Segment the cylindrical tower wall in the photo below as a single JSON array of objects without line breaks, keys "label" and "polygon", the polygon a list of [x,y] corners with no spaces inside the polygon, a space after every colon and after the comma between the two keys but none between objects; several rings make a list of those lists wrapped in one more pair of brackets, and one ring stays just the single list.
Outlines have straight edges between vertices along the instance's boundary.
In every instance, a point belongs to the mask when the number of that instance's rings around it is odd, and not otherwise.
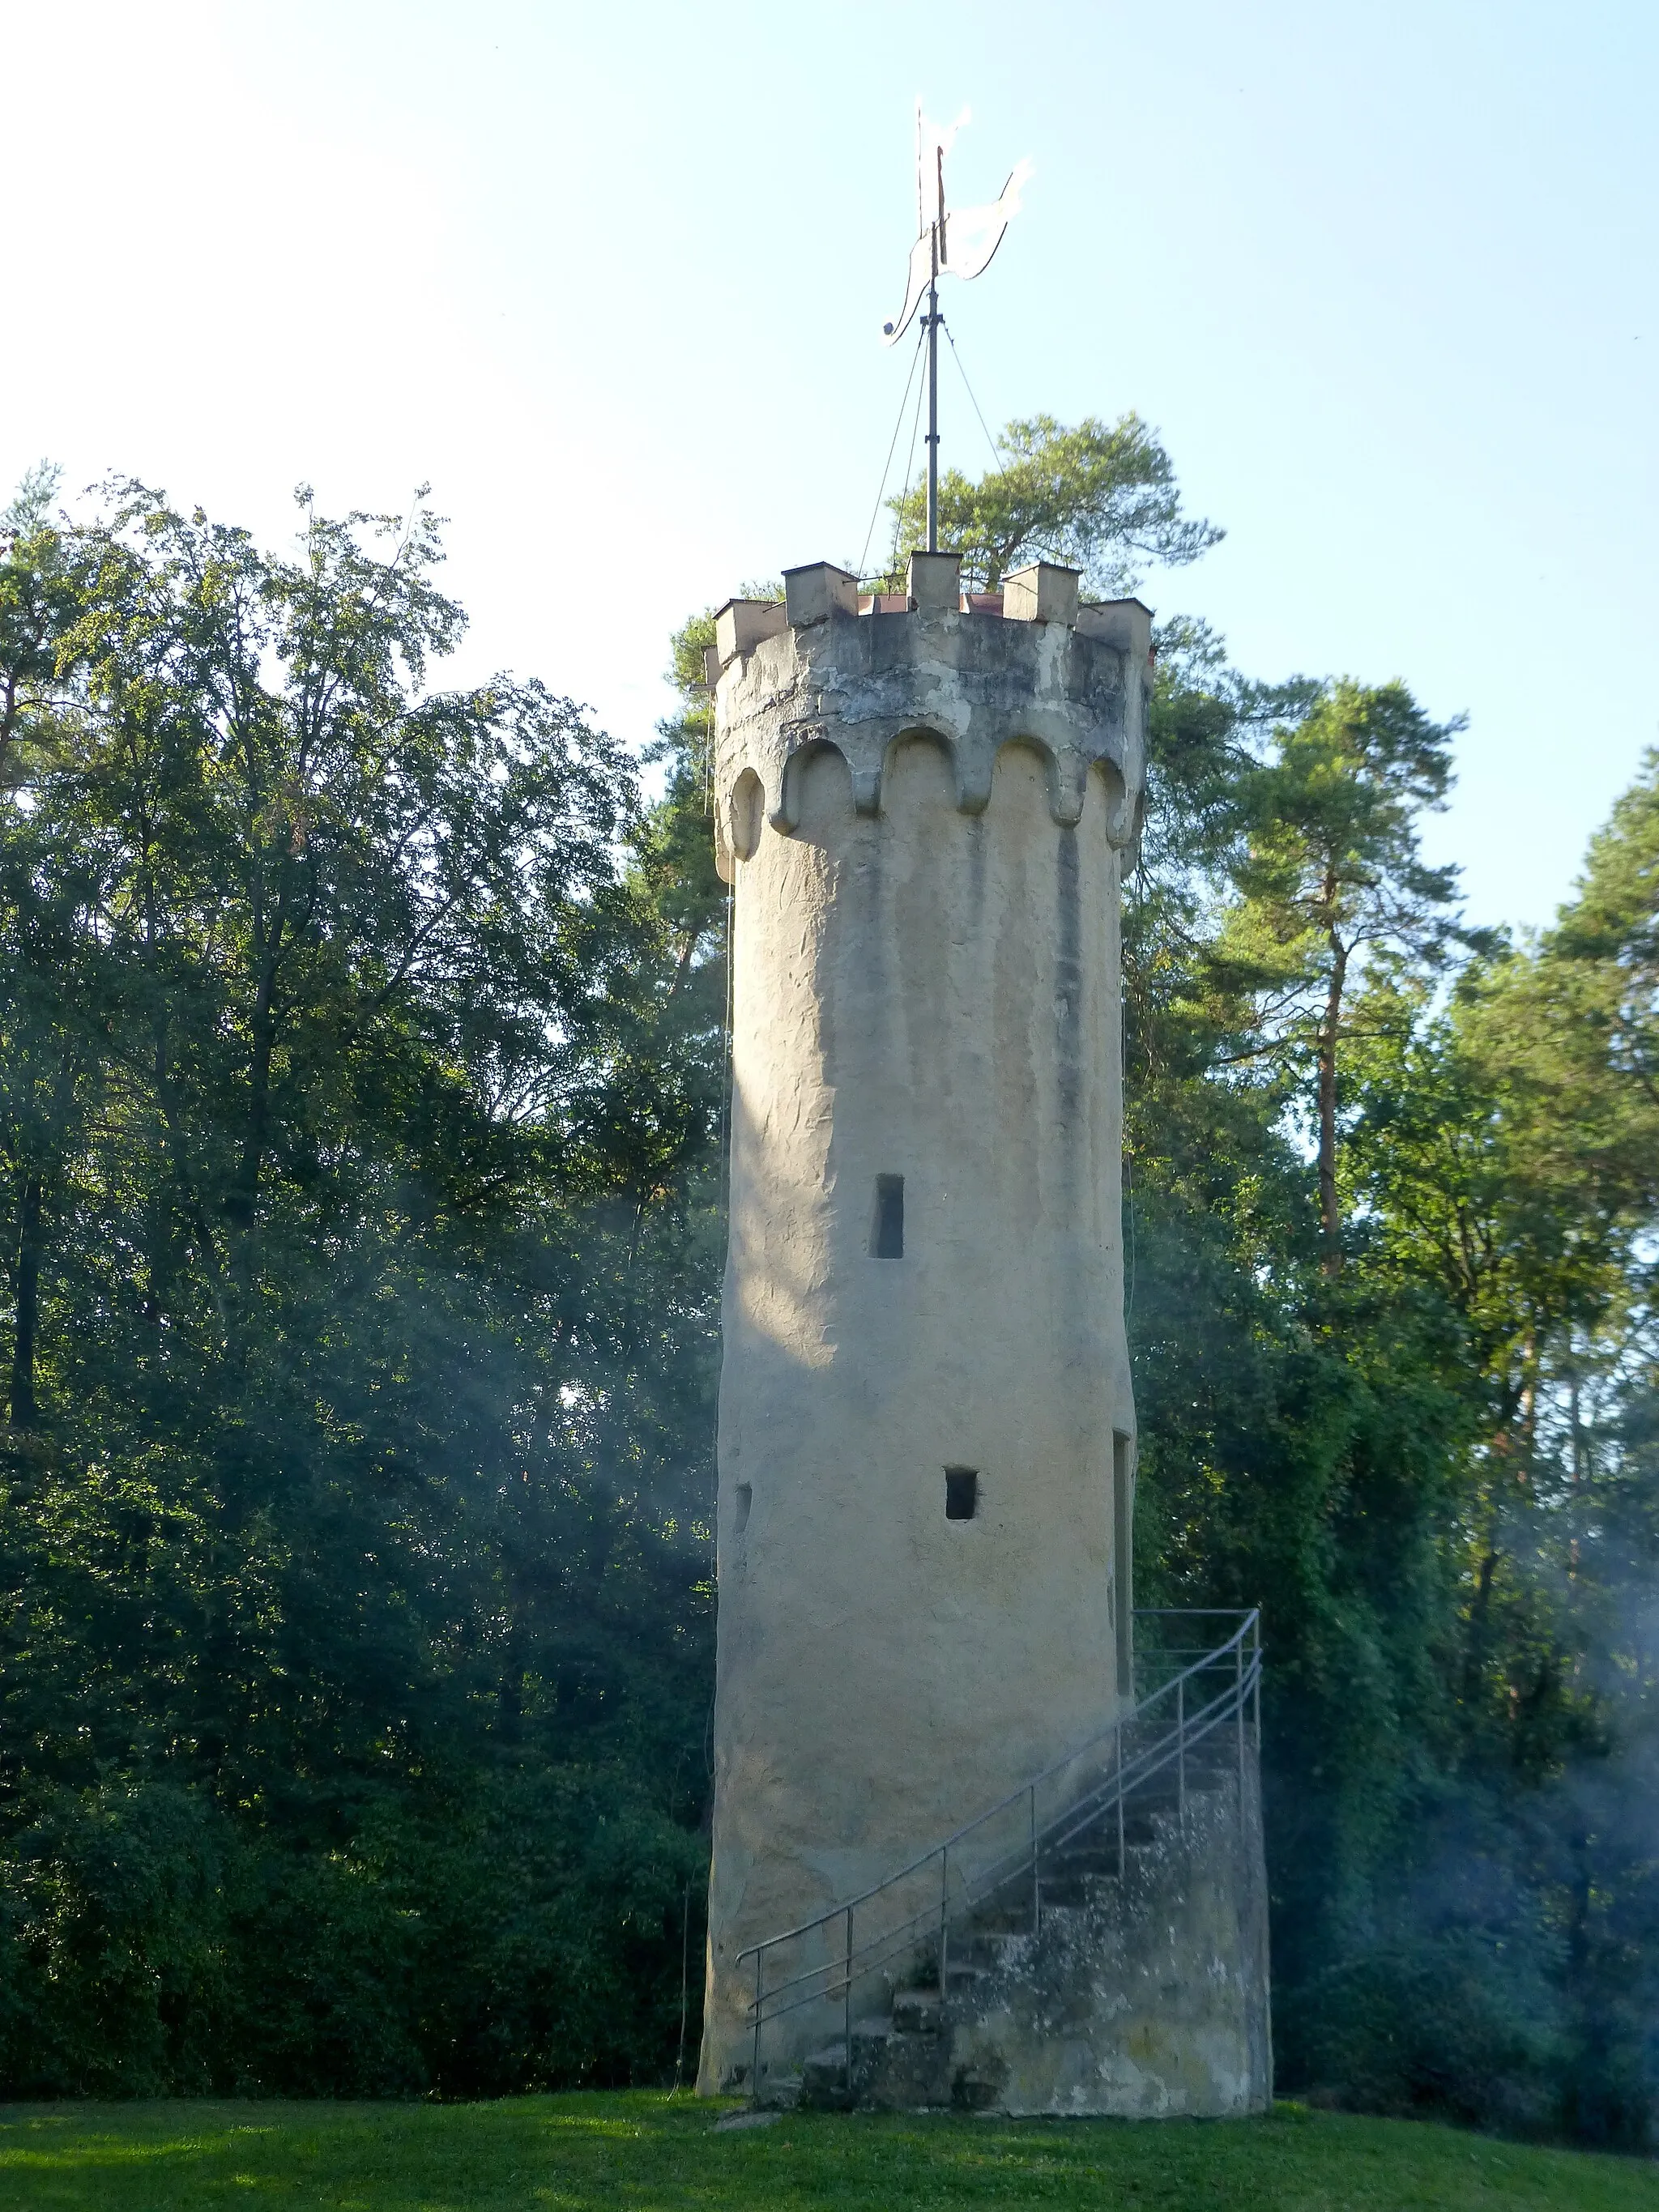
[{"label": "cylindrical tower wall", "polygon": [[1121,1307],[1119,885],[1139,791],[1143,659],[1065,626],[951,612],[836,617],[778,634],[732,662],[720,684],[719,802],[735,908],[730,1234],[720,1405],[715,1801],[703,2087],[729,2085],[749,2061],[750,1977],[737,1954],[877,1881],[1109,1723],[1118,1698],[1119,1538],[1133,1417]]}]

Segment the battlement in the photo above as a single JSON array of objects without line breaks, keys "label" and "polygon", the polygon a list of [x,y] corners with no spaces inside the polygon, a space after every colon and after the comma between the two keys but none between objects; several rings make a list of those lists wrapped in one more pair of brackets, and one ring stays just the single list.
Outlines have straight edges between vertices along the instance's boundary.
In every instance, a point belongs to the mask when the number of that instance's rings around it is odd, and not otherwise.
[{"label": "battlement", "polygon": [[1081,604],[1079,571],[1042,562],[1007,575],[1000,592],[963,594],[957,555],[913,554],[904,594],[864,594],[850,574],[822,562],[785,571],[783,601],[731,600],[719,611],[708,665],[716,719],[717,858],[725,880],[756,850],[764,824],[786,836],[798,828],[800,767],[816,750],[835,749],[848,763],[856,811],[878,817],[890,750],[906,738],[932,736],[951,754],[959,809],[978,814],[989,803],[997,756],[1008,744],[1032,747],[1046,761],[1052,817],[1062,827],[1079,821],[1093,769],[1105,786],[1109,836],[1121,849],[1139,836],[1152,657],[1150,611],[1136,599]]}]

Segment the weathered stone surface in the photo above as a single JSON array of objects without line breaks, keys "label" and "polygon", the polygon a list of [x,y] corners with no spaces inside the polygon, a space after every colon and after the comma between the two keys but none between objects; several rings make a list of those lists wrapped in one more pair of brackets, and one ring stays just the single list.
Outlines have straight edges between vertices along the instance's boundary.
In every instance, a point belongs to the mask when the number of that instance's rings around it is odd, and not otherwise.
[{"label": "weathered stone surface", "polygon": [[[1269,2108],[1272,2094],[1266,1885],[1254,1756],[1247,1762],[1243,1822],[1236,1776],[1189,1796],[1184,1821],[1168,1810],[1152,1820],[1150,1838],[1128,1848],[1121,1881],[1109,1835],[1097,1846],[1097,1871],[1080,1876],[1081,1901],[1045,1908],[1038,1930],[969,1934],[965,1969],[952,1975],[948,2002],[938,1996],[936,1954],[927,1987],[896,1991],[890,2017],[854,2025],[852,2101],[865,2109],[955,2108],[1012,2114],[1234,2117]],[[816,2052],[786,2093],[806,2103],[836,2110],[848,2104],[844,2040]]]},{"label": "weathered stone surface", "polygon": [[1086,1902],[1045,1911],[1040,1935],[998,1938],[994,1968],[951,2006],[950,2063],[954,2101],[975,2100],[1006,2113],[1108,2113],[1128,2117],[1232,2116],[1268,2109],[1272,2091],[1265,1868],[1253,1763],[1247,1771],[1246,1818],[1241,1824],[1236,1781],[1190,1798],[1185,1823],[1161,1814],[1152,1842],[1130,1849],[1121,1884],[1112,1873],[1088,1881]]}]

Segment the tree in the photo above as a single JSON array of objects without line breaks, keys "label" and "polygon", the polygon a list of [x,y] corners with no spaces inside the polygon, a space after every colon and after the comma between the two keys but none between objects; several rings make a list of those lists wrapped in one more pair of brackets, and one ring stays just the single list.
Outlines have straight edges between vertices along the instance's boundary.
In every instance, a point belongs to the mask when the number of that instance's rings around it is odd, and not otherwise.
[{"label": "tree", "polygon": [[1420,857],[1419,817],[1443,803],[1452,777],[1449,741],[1461,722],[1431,723],[1400,682],[1368,689],[1348,681],[1331,685],[1300,720],[1277,732],[1273,752],[1243,780],[1240,814],[1245,842],[1232,870],[1238,894],[1213,957],[1218,969],[1256,997],[1255,1052],[1312,1068],[1324,1272],[1334,1276],[1342,1266],[1342,1216],[1338,1179],[1340,1065],[1351,989],[1364,963],[1376,977],[1402,969],[1437,971],[1468,938],[1453,910],[1456,870],[1428,868]]},{"label": "tree", "polygon": [[[1650,1448],[1652,1258],[1659,1139],[1636,1047],[1655,889],[1651,763],[1596,842],[1579,891],[1536,944],[1492,948],[1469,963],[1445,998],[1361,1008],[1350,1057],[1346,1182],[1359,1214],[1352,1272],[1401,1306],[1435,1310],[1442,1370],[1468,1409],[1467,1444],[1454,1460],[1440,1540],[1454,1602],[1440,1617],[1442,1718],[1412,1838],[1391,1876],[1372,1884],[1373,1930],[1341,2032],[1373,2098],[1407,2094],[1402,2072],[1462,2069],[1463,2108],[1635,2144],[1648,2138],[1659,2108],[1645,1954],[1659,1928],[1649,1844],[1655,1823],[1654,1659],[1647,1604],[1656,1493]],[[1389,1986],[1391,2049],[1364,2012]],[[1315,2038],[1337,2032],[1328,1999]]]},{"label": "tree", "polygon": [[50,740],[59,678],[62,638],[74,602],[75,581],[67,570],[65,541],[46,518],[61,478],[56,465],[43,461],[28,472],[0,516],[0,793],[27,775],[31,750]]},{"label": "tree", "polygon": [[32,747],[27,793],[0,802],[0,1337],[13,1419],[0,1433],[9,1513],[0,1537],[0,2076],[15,2087],[490,2089],[652,2069],[675,2023],[684,1901],[698,1866],[704,1687],[718,1066],[685,1006],[678,918],[654,892],[649,827],[622,750],[544,686],[503,677],[463,692],[428,684],[463,619],[434,586],[435,519],[303,516],[294,556],[122,483],[104,520],[58,533],[70,599],[53,654],[52,744]]},{"label": "tree", "polygon": [[[1043,559],[1078,567],[1088,587],[1105,597],[1128,593],[1148,563],[1185,566],[1220,540],[1224,532],[1208,522],[1183,517],[1172,463],[1157,435],[1133,413],[1109,426],[1091,416],[1068,428],[1047,415],[1008,422],[998,441],[1000,463],[975,482],[952,469],[944,474],[938,490],[940,549],[962,555],[963,588],[994,592],[1008,571],[1023,562]],[[907,551],[926,544],[926,489],[918,483],[890,503],[896,521],[890,587],[896,589]]]},{"label": "tree", "polygon": [[1356,1056],[1362,1110],[1353,1134],[1357,1194],[1371,1218],[1376,1261],[1434,1283],[1466,1319],[1480,1371],[1491,1378],[1502,1449],[1529,1464],[1538,1445],[1540,1384],[1569,1364],[1587,1389],[1594,1374],[1615,1375],[1640,1337],[1648,1293],[1644,1237],[1659,1204],[1659,1102],[1650,1075],[1656,983],[1652,918],[1659,840],[1659,763],[1651,759],[1593,846],[1586,875],[1553,929],[1534,945],[1494,947],[1464,971],[1443,1008],[1374,1021]]},{"label": "tree", "polygon": [[1618,802],[1608,826],[1593,841],[1583,880],[1547,942],[1547,956],[1561,970],[1574,963],[1597,978],[1597,1006],[1580,1007],[1592,1048],[1598,1046],[1609,1074],[1621,1078],[1652,1107],[1659,1107],[1659,751],[1649,750],[1637,781]]}]

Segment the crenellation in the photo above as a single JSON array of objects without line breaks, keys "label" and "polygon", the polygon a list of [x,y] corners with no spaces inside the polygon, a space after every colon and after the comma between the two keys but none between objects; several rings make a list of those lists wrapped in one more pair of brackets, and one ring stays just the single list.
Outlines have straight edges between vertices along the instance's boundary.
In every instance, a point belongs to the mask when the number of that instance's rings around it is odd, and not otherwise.
[{"label": "crenellation", "polygon": [[916,616],[926,621],[953,617],[1063,628],[1144,661],[1152,653],[1152,611],[1135,598],[1103,602],[1081,601],[1080,572],[1058,564],[1039,562],[1007,575],[997,591],[964,592],[960,586],[960,556],[912,554],[904,592],[864,592],[852,574],[829,562],[806,564],[785,571],[782,600],[732,599],[716,616],[716,645],[705,652],[705,677],[711,690],[728,668],[786,630],[819,628],[836,615],[856,617]]},{"label": "crenellation", "polygon": [[808,628],[828,620],[831,614],[838,612],[856,616],[859,606],[858,579],[831,563],[817,562],[783,571],[787,620],[792,627]]},{"label": "crenellation", "polygon": [[1076,626],[1079,617],[1080,572],[1076,569],[1040,561],[1004,577],[1001,613],[1006,620],[1057,623],[1068,628]]},{"label": "crenellation", "polygon": [[763,642],[786,629],[788,619],[783,602],[735,599],[725,604],[716,613],[716,651],[722,671],[737,659],[749,655]]},{"label": "crenellation", "polygon": [[1055,823],[1075,823],[1086,803],[1091,770],[1098,769],[1108,789],[1109,838],[1121,850],[1134,842],[1143,775],[1148,689],[1141,630],[1148,618],[1136,602],[1073,608],[1077,573],[1044,563],[1020,573],[1023,615],[963,600],[957,556],[914,555],[905,609],[886,610],[860,598],[848,573],[823,562],[787,571],[785,603],[735,602],[721,611],[722,643],[733,645],[717,680],[717,860],[725,880],[733,880],[729,795],[740,775],[753,775],[763,790],[763,817],[775,834],[793,835],[798,826],[799,774],[814,750],[830,745],[846,763],[857,813],[880,816],[888,763],[895,745],[922,730],[947,747],[959,810],[977,814],[989,803],[997,760],[1009,744],[1026,744],[1043,756]]},{"label": "crenellation", "polygon": [[1124,652],[1138,665],[1149,661],[1152,655],[1152,611],[1136,599],[1129,598],[1113,601],[1088,603],[1079,606],[1075,623],[1080,632]]},{"label": "crenellation", "polygon": [[912,551],[908,560],[907,588],[911,611],[924,616],[944,614],[955,615],[960,612],[960,555]]}]

